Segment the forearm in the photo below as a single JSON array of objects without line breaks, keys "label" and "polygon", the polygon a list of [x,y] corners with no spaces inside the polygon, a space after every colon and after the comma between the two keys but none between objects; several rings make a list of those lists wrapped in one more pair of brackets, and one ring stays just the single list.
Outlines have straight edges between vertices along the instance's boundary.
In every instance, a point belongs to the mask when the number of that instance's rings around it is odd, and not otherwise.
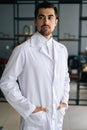
[{"label": "forearm", "polygon": [[8,82],[8,81],[4,79],[3,83],[1,79],[1,84],[0,85],[1,89],[4,94],[6,98],[6,99],[13,108],[25,119],[34,111],[35,107],[34,105],[30,103],[28,99],[23,96],[20,91],[18,84],[16,82],[14,83],[11,81]]},{"label": "forearm", "polygon": [[70,87],[70,82],[69,73],[67,71],[66,73],[64,86],[64,91],[63,96],[61,102],[62,103],[68,104],[66,105],[68,106],[69,95]]}]

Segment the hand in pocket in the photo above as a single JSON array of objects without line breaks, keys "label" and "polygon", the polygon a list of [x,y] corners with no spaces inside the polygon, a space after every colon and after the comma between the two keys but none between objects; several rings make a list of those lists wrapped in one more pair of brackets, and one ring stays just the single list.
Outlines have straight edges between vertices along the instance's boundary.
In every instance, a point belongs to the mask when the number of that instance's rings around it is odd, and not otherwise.
[{"label": "hand in pocket", "polygon": [[41,111],[48,112],[48,110],[47,109],[43,107],[38,107],[38,105],[32,113],[35,113]]},{"label": "hand in pocket", "polygon": [[67,106],[67,104],[65,103],[61,103],[58,107],[57,109],[59,110],[63,108],[66,108]]}]

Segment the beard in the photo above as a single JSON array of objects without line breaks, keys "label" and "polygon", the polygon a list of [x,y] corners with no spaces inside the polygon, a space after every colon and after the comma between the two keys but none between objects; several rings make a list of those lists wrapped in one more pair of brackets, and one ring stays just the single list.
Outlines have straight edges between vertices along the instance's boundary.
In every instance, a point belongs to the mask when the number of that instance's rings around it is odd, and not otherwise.
[{"label": "beard", "polygon": [[40,31],[40,33],[44,36],[48,36],[52,33],[49,26],[43,25]]},{"label": "beard", "polygon": [[41,30],[40,33],[44,36],[48,36],[52,33],[50,31],[46,30]]}]

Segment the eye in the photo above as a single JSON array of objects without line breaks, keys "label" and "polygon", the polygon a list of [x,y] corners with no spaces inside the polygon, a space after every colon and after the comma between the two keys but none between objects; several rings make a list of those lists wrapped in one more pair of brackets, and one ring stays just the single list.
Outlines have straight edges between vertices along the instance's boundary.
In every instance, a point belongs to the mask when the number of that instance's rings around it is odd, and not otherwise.
[{"label": "eye", "polygon": [[43,20],[44,18],[45,17],[41,15],[39,16],[38,17],[39,20]]},{"label": "eye", "polygon": [[53,15],[49,15],[48,18],[49,20],[53,20],[54,18],[54,16]]}]

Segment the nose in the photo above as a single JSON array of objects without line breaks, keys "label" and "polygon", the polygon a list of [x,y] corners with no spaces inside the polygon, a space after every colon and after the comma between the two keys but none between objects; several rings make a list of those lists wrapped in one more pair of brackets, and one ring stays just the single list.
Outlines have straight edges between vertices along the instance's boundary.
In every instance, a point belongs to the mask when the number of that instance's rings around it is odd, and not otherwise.
[{"label": "nose", "polygon": [[44,18],[44,22],[46,25],[49,21],[48,17],[45,16]]}]

